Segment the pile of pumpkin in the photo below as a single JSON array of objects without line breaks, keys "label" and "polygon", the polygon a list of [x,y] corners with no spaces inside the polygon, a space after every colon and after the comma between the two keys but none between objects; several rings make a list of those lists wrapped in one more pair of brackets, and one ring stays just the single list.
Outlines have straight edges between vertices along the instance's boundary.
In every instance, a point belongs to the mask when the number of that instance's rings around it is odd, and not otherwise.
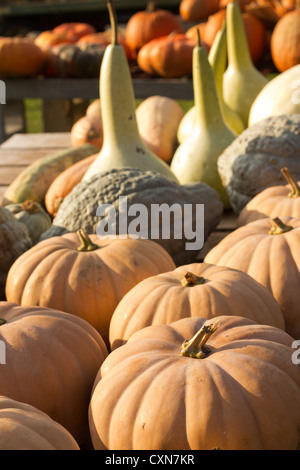
[{"label": "pile of pumpkin", "polygon": [[[193,50],[193,78],[195,89],[195,127],[177,148],[169,164],[150,150],[140,134],[128,61],[123,46],[118,43],[117,28],[113,41],[106,49],[101,66],[100,88],[103,141],[100,148],[88,142],[39,160],[25,170],[8,188],[0,208],[0,281],[4,291],[0,311],[0,449],[78,449],[121,450],[298,449],[300,440],[300,370],[299,365],[300,305],[300,132],[300,115],[290,110],[283,115],[275,113],[244,129],[238,136],[224,124],[224,110],[211,63],[199,39]],[[208,252],[203,262],[195,262],[196,254],[185,249],[186,239],[176,239],[174,226],[170,239],[134,239],[120,230],[118,237],[102,238],[96,234],[98,223],[107,221],[110,213],[97,214],[97,209],[106,203],[116,208],[119,196],[127,196],[128,207],[138,203],[149,207],[154,204],[204,205],[205,239],[219,223],[227,203],[237,214],[239,227]],[[227,6],[227,29],[234,25],[244,49],[246,42],[240,10],[236,2]],[[263,92],[269,86],[254,68],[248,55],[246,65]],[[176,174],[176,154],[190,159]],[[226,30],[222,29],[214,45],[220,53]],[[113,26],[116,18],[112,0],[107,2]],[[69,185],[68,194],[52,191],[58,179],[61,192]],[[206,160],[196,152],[207,148]],[[282,73],[276,80],[287,80]]]}]

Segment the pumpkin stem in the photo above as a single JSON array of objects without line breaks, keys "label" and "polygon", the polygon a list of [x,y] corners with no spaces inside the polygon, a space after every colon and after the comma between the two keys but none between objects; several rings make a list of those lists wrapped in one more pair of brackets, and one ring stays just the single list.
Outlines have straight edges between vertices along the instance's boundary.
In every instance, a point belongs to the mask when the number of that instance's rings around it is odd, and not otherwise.
[{"label": "pumpkin stem", "polygon": [[99,246],[91,241],[91,240],[87,234],[81,229],[76,232],[81,242],[81,245],[76,249],[81,252],[92,251],[99,249]]},{"label": "pumpkin stem", "polygon": [[146,11],[147,13],[151,13],[155,11],[156,9],[156,2],[153,0],[149,0],[146,7]]},{"label": "pumpkin stem", "polygon": [[1,318],[0,319],[0,326],[1,326],[7,322],[5,319]]},{"label": "pumpkin stem", "polygon": [[28,201],[24,201],[21,206],[21,209],[29,213],[29,214],[33,214],[38,212],[39,210],[39,208],[36,202],[31,200],[26,200]]},{"label": "pumpkin stem", "polygon": [[111,26],[112,34],[112,39],[111,44],[113,45],[117,45],[118,43],[118,24],[117,17],[114,5],[112,0],[107,0],[107,7],[108,9]]},{"label": "pumpkin stem", "polygon": [[181,348],[181,355],[184,356],[193,358],[202,359],[206,357],[210,352],[208,348],[206,347],[206,343],[211,335],[214,333],[219,326],[220,323],[218,319],[216,322],[207,325],[203,325],[200,330],[196,333],[192,339],[184,341]]},{"label": "pumpkin stem", "polygon": [[272,220],[272,227],[269,232],[270,235],[276,235],[284,233],[289,231],[293,229],[293,227],[289,225],[284,224],[281,220],[281,219],[277,217],[273,219]]},{"label": "pumpkin stem", "polygon": [[287,182],[291,186],[292,190],[288,195],[288,197],[295,198],[300,196],[300,188],[296,181],[289,172],[287,167],[285,167],[281,169],[281,172],[285,178]]},{"label": "pumpkin stem", "polygon": [[197,285],[203,284],[205,282],[205,278],[196,275],[191,272],[187,272],[181,282],[183,287],[191,287]]}]

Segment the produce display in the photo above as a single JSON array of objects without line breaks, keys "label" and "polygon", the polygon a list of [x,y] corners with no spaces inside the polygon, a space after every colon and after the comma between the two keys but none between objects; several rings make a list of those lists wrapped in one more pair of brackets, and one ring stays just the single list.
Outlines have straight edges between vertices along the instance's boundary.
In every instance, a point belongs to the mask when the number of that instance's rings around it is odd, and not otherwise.
[{"label": "produce display", "polygon": [[[300,78],[299,29],[300,0],[179,0],[177,14],[145,0],[145,9],[132,14],[126,25],[119,25],[114,0],[106,0],[109,24],[103,32],[87,22],[66,22],[49,29],[18,37],[0,37],[0,79],[43,77],[99,78],[99,94],[70,129],[70,148],[52,152],[30,164],[5,188],[0,207],[0,450],[87,450],[122,451],[183,451],[187,454],[200,450],[300,450]],[[187,110],[179,100],[156,94],[136,102],[133,84],[134,75],[151,81],[186,80],[193,84],[194,98]],[[236,228],[226,229],[226,216],[236,219]]]}]

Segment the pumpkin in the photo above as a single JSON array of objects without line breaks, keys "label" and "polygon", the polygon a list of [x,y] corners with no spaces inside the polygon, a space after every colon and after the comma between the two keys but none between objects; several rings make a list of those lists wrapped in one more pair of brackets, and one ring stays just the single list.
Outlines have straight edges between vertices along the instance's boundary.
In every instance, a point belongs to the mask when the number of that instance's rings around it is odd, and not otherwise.
[{"label": "pumpkin", "polygon": [[211,320],[195,317],[185,318],[167,325],[153,325],[136,332],[125,345],[110,353],[102,365],[95,380],[89,410],[89,420],[91,437],[95,450],[214,450],[263,450],[296,449],[299,445],[300,409],[300,380],[299,367],[291,361],[293,339],[286,332],[268,325],[261,325],[242,317],[221,315]]},{"label": "pumpkin", "polygon": [[74,34],[68,34],[57,33],[51,30],[45,30],[40,33],[34,40],[34,44],[42,50],[46,52],[51,51],[52,48],[60,44],[66,44],[71,43],[71,44],[76,42],[77,38]]},{"label": "pumpkin", "polygon": [[[255,0],[234,0],[238,3],[241,10],[244,11],[246,7],[252,3],[257,3],[257,1]],[[219,8],[222,9],[226,8],[226,7],[231,0],[220,0],[219,3]]]},{"label": "pumpkin", "polygon": [[[91,44],[97,44],[101,45],[106,46],[111,43],[111,34],[112,34],[110,30],[105,30],[107,31],[92,33],[84,36],[79,39],[76,44],[81,47],[81,46],[85,47]],[[124,49],[128,61],[132,60],[132,54],[130,49],[127,43],[125,36],[122,32],[118,32],[118,42]]]},{"label": "pumpkin", "polygon": [[[205,241],[209,234],[220,222],[223,212],[223,205],[217,192],[204,183],[181,185],[158,173],[131,168],[123,168],[109,171],[92,177],[80,183],[69,193],[60,206],[51,228],[42,235],[42,239],[60,235],[69,231],[74,232],[82,228],[86,233],[95,233],[99,224],[109,223],[109,214],[96,216],[98,208],[105,204],[111,205],[115,209],[116,221],[116,232],[122,234],[126,233],[135,217],[131,214],[127,214],[127,208],[120,204],[120,197],[126,197],[126,207],[139,207],[134,204],[141,204],[149,216],[154,206],[163,215],[163,207],[167,207],[162,222],[156,222],[155,215],[151,221],[151,216],[143,238],[148,238],[161,245],[172,257],[177,265],[192,261],[199,253],[200,248],[196,246],[203,236]],[[195,232],[189,233],[188,227],[182,231],[185,217],[190,220]],[[200,217],[197,208],[199,203],[204,205],[204,218]],[[127,221],[124,228],[117,222],[122,215]],[[178,208],[177,215],[172,218],[172,212],[174,207]],[[162,225],[169,233],[163,234]],[[192,246],[185,246],[193,240]],[[190,209],[185,212],[185,206]]]},{"label": "pumpkin", "polygon": [[296,218],[300,218],[300,182],[295,181],[295,180],[286,167],[281,170],[288,184],[284,185],[274,186],[267,188],[253,198],[244,208],[239,215],[237,222],[238,226],[241,226],[258,219],[269,217],[270,218],[274,218],[279,214],[282,216],[288,216]]},{"label": "pumpkin", "polygon": [[159,76],[166,78],[177,78],[192,74],[192,57],[195,44],[195,40],[189,38],[184,34],[173,34],[161,37],[150,41],[143,46],[142,46],[137,55],[137,64],[143,71],[150,75]]},{"label": "pumpkin", "polygon": [[70,34],[76,36],[77,40],[78,40],[84,36],[91,34],[96,33],[96,30],[94,26],[88,23],[78,22],[66,22],[68,23],[63,23],[53,28],[52,32],[59,34],[68,35]]},{"label": "pumpkin", "polygon": [[52,48],[55,57],[54,60],[54,68],[56,68],[58,75],[62,77],[87,78],[99,78],[100,68],[106,45],[94,43],[92,44],[76,44],[60,44]]},{"label": "pumpkin", "polygon": [[98,370],[108,353],[102,338],[96,330],[84,320],[73,315],[52,309],[32,306],[25,307],[9,302],[0,302],[0,338],[5,347],[6,363],[0,366],[0,394],[15,400],[26,403],[39,409],[70,432],[79,445],[83,444],[89,437],[87,417],[87,410],[93,383]]},{"label": "pumpkin", "polygon": [[267,288],[258,283],[250,276],[243,272],[229,268],[203,263],[194,263],[181,266],[172,271],[147,278],[135,286],[122,298],[114,312],[110,323],[109,336],[111,350],[115,349],[125,343],[136,331],[154,324],[169,324],[182,318],[200,316],[209,319],[220,315],[236,315],[251,319],[257,323],[269,325],[285,329],[283,316],[277,302]]},{"label": "pumpkin", "polygon": [[13,450],[17,451],[32,450],[81,450],[75,440],[67,430],[44,413],[32,406],[12,399],[4,396],[0,396],[0,450]]},{"label": "pumpkin", "polygon": [[33,41],[27,38],[17,37],[0,37],[0,77],[6,78],[7,77],[19,77],[36,76],[41,72],[46,62],[46,55]]},{"label": "pumpkin", "polygon": [[28,200],[22,203],[10,204],[6,206],[6,209],[13,213],[17,220],[18,220],[27,226],[31,240],[32,240],[32,244],[36,244],[39,240],[42,233],[49,229],[52,223],[51,219],[40,204],[37,202]]},{"label": "pumpkin", "polygon": [[219,6],[219,0],[181,0],[179,7],[179,13],[181,17],[184,21],[192,22],[196,22],[205,19],[218,10]]},{"label": "pumpkin", "polygon": [[283,72],[300,63],[300,2],[296,8],[296,9],[286,13],[276,24],[271,36],[270,48],[272,60],[279,72]]},{"label": "pumpkin", "polygon": [[59,208],[64,199],[81,180],[83,176],[91,164],[96,158],[99,154],[94,154],[72,165],[57,176],[51,184],[48,189],[45,196],[45,206],[48,212],[52,217],[56,216]]},{"label": "pumpkin", "polygon": [[5,297],[4,292],[7,274],[12,264],[19,256],[32,247],[32,242],[27,228],[23,223],[18,221],[14,215],[7,209],[0,206],[0,300],[4,300]]},{"label": "pumpkin", "polygon": [[150,240],[122,239],[118,238],[102,239],[96,235],[89,236],[82,231],[72,233],[42,241],[30,250],[27,256],[18,258],[9,270],[6,285],[6,300],[24,305],[37,305],[64,311],[83,318],[91,324],[101,335],[105,341],[107,341],[110,318],[117,304],[125,293],[138,282],[151,275],[166,271],[175,267],[171,257],[162,247]]},{"label": "pumpkin", "polygon": [[177,137],[177,129],[180,122],[184,115],[184,111],[177,101],[168,97],[157,95],[152,95],[141,102],[136,109],[136,116],[139,132],[142,139],[148,148],[155,154],[163,160],[170,163],[175,150],[178,144]]},{"label": "pumpkin", "polygon": [[134,13],[129,19],[126,26],[125,35],[126,41],[131,51],[132,58],[135,59],[139,50],[140,50],[142,46],[153,39],[163,36],[165,36],[173,32],[179,33],[183,33],[183,28],[181,23],[177,16],[169,10],[161,9],[157,9],[154,1],[148,1],[146,10]]},{"label": "pumpkin", "polygon": [[95,99],[89,104],[86,110],[86,115],[90,117],[90,116],[92,117],[96,116],[101,118],[101,108],[100,99]]},{"label": "pumpkin", "polygon": [[266,218],[255,221],[238,228],[223,239],[209,251],[205,258],[205,262],[233,268],[245,272],[270,290],[280,306],[285,319],[286,331],[296,339],[300,337],[300,317],[299,313],[300,295],[299,287],[300,277],[300,218],[284,217],[277,217],[273,219]]},{"label": "pumpkin", "polygon": [[89,143],[101,149],[103,142],[103,132],[101,116],[97,117],[87,116],[85,115],[78,119],[73,125],[71,129],[71,142],[73,146],[83,145],[81,144]]},{"label": "pumpkin", "polygon": [[286,166],[296,180],[300,180],[300,135],[299,131],[300,121],[300,114],[270,116],[249,127],[238,136],[224,151],[218,158],[218,170],[229,197],[234,212],[238,215],[250,200],[265,188],[282,184],[283,179],[280,169]]}]

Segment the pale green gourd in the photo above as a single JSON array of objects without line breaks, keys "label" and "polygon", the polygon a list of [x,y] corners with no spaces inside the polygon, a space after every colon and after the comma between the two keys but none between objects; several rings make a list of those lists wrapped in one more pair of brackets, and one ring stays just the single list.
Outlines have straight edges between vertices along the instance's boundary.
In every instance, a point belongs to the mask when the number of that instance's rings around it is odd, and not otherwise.
[{"label": "pale green gourd", "polygon": [[176,180],[168,165],[148,149],[143,142],[139,134],[135,112],[135,104],[134,93],[129,66],[123,47],[117,43],[117,20],[112,1],[107,1],[111,21],[113,36],[112,44],[107,46],[101,64],[100,81],[101,112],[102,116],[104,141],[98,156],[88,169],[83,178],[84,181],[92,176],[115,168],[132,167],[144,170],[150,170],[162,174],[171,179]]},{"label": "pale green gourd", "polygon": [[[225,22],[223,26],[217,33],[214,41],[208,55],[208,59],[212,67],[214,74],[221,110],[226,124],[232,131],[238,135],[244,130],[244,125],[240,116],[227,105],[223,98],[223,75],[226,69],[227,57],[226,30]],[[181,120],[177,130],[177,138],[179,143],[182,143],[190,134],[195,122],[195,117],[196,113],[195,106],[189,109]]]},{"label": "pale green gourd", "polygon": [[257,95],[268,82],[267,78],[255,67],[251,58],[247,39],[240,8],[236,1],[232,0],[228,4],[226,10],[227,43],[228,59],[228,66],[223,77],[223,92],[224,100],[232,110],[239,114],[242,119],[245,130],[248,126],[248,118],[251,106]]},{"label": "pale green gourd", "polygon": [[228,197],[219,175],[217,167],[217,161],[219,156],[226,147],[230,145],[236,136],[227,126],[224,121],[221,111],[213,71],[209,62],[207,52],[200,44],[200,38],[198,38],[198,45],[194,47],[193,56],[193,78],[194,94],[196,113],[196,122],[191,134],[181,143],[175,152],[171,164],[171,169],[177,177],[181,184],[198,181],[206,183],[218,192],[223,203],[226,208],[230,207]]}]

